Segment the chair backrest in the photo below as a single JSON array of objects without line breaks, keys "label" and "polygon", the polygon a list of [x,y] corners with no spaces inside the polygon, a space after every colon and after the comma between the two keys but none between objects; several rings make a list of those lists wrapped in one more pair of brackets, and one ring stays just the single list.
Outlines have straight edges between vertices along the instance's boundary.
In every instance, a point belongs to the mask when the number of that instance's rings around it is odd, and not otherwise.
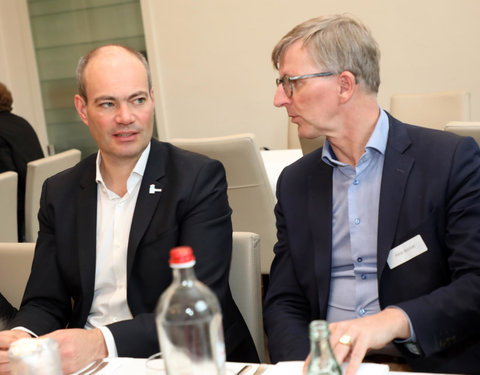
[{"label": "chair backrest", "polygon": [[444,130],[463,136],[469,136],[475,139],[480,146],[480,122],[452,121],[454,122],[450,122],[446,125]]},{"label": "chair backrest", "polygon": [[231,136],[193,139],[178,138],[170,139],[169,142],[181,148],[206,155],[211,158],[221,161],[225,168],[228,185],[228,193],[229,203],[233,211],[232,218],[233,230],[258,233],[262,239],[261,254],[261,269],[263,274],[269,274],[270,266],[274,256],[273,247],[276,241],[276,231],[274,213],[275,198],[270,186],[263,162],[253,134],[239,134]]},{"label": "chair backrest", "polygon": [[305,155],[317,149],[318,148],[323,146],[325,140],[325,136],[321,136],[316,138],[310,139],[299,137],[299,139],[303,155]]},{"label": "chair backrest", "polygon": [[298,129],[297,125],[291,122],[289,117],[288,119],[287,126],[287,148],[290,149],[296,149],[301,148],[298,135]]},{"label": "chair backrest", "polygon": [[470,93],[466,91],[449,91],[447,92],[440,92],[424,94],[404,94],[392,95],[390,103],[390,113],[400,121],[416,125],[443,130],[446,124],[451,121],[470,121]]},{"label": "chair backrest", "polygon": [[229,283],[233,297],[249,329],[251,335],[253,339],[261,362],[265,364],[266,360],[262,311],[261,280],[260,263],[260,238],[258,234],[247,232],[233,232],[233,238],[232,257],[229,278]]},{"label": "chair backrest", "polygon": [[43,183],[47,178],[72,166],[79,162],[81,158],[81,152],[75,148],[67,151],[30,162],[27,165],[25,197],[25,238],[27,242],[36,242],[39,227],[37,218],[40,202],[41,191]]},{"label": "chair backrest", "polygon": [[14,243],[0,242],[0,291],[4,296],[14,307],[19,308],[30,273],[35,247],[35,243]]},{"label": "chair backrest", "polygon": [[292,124],[289,118],[288,123],[287,143],[288,149],[297,148],[301,148],[303,155],[307,154],[322,146],[326,137],[322,136],[312,139],[308,139],[300,137],[298,133],[297,125],[293,123]]},{"label": "chair backrest", "polygon": [[1,209],[0,220],[0,242],[18,242],[17,210],[17,195],[18,173],[9,170],[8,172],[0,173],[0,205]]}]

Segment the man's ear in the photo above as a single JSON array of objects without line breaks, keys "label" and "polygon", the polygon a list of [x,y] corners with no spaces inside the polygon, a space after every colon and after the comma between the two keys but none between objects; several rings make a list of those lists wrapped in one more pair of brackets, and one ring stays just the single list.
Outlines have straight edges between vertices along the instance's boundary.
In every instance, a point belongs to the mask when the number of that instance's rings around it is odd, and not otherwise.
[{"label": "man's ear", "polygon": [[341,96],[342,102],[344,102],[348,101],[353,94],[355,90],[356,86],[356,80],[354,74],[349,71],[343,71],[338,77],[340,90],[339,95]]},{"label": "man's ear", "polygon": [[88,119],[86,113],[87,109],[87,105],[85,101],[79,94],[75,95],[74,100],[75,107],[82,121],[88,126]]},{"label": "man's ear", "polygon": [[155,103],[154,94],[154,90],[153,87],[150,91],[150,96],[153,103]]}]

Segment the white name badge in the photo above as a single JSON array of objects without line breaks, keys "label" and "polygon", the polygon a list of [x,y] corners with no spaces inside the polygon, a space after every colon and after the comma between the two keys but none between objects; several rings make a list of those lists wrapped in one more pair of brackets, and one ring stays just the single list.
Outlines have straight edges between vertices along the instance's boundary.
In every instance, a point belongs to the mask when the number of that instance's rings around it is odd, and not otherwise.
[{"label": "white name badge", "polygon": [[420,235],[416,235],[416,236],[412,238],[390,250],[387,260],[390,269],[393,269],[398,266],[427,251],[428,249]]}]

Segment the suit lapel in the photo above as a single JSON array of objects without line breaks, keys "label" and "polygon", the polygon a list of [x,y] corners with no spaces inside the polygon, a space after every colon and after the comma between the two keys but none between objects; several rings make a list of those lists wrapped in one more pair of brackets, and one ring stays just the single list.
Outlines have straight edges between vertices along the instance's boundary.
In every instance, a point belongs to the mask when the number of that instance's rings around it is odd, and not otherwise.
[{"label": "suit lapel", "polygon": [[[326,314],[326,310],[330,287],[332,239],[332,177],[333,169],[319,159],[316,164],[313,173],[309,176],[308,185],[308,222],[312,224],[312,235],[314,240],[313,247],[314,252],[313,257],[315,275],[318,294],[318,299],[314,298],[311,300],[318,301],[322,304],[319,308],[321,314]],[[321,150],[318,154],[321,155]]]},{"label": "suit lapel", "polygon": [[[162,196],[162,192],[157,189],[164,189],[166,182],[165,174],[168,161],[168,155],[166,147],[161,143],[153,139],[151,143],[151,148],[139,191],[134,213],[132,221],[129,239],[127,261],[127,281],[131,272],[138,246],[157,208],[159,202]],[[157,191],[150,193],[150,187],[152,184]]]},{"label": "suit lapel", "polygon": [[96,237],[97,227],[96,223],[97,205],[97,185],[95,179],[96,168],[95,155],[92,155],[89,164],[80,180],[80,190],[77,199],[77,208],[78,242],[80,273],[83,290],[88,292],[88,300],[84,305],[89,310],[93,296],[95,279],[96,251]]},{"label": "suit lapel", "polygon": [[389,116],[389,132],[383,170],[379,207],[377,255],[377,274],[379,279],[385,267],[388,254],[394,242],[398,219],[410,171],[414,163],[414,159],[404,153],[412,143],[403,124]]}]

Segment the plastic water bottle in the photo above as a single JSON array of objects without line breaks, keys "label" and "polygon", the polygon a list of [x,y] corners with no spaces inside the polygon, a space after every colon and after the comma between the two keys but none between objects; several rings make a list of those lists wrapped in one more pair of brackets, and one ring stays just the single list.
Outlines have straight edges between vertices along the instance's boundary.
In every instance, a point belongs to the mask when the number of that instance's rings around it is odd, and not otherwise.
[{"label": "plastic water bottle", "polygon": [[310,350],[310,360],[307,368],[306,375],[342,375],[342,372],[334,355],[329,340],[329,336],[328,323],[323,320],[314,320],[309,324]]},{"label": "plastic water bottle", "polygon": [[156,323],[165,366],[168,375],[225,375],[225,349],[222,322],[222,316],[218,300],[213,292],[196,278],[193,267],[195,263],[192,248],[184,246],[171,249],[169,262],[173,272],[173,282],[164,292],[160,298],[156,312]]}]

